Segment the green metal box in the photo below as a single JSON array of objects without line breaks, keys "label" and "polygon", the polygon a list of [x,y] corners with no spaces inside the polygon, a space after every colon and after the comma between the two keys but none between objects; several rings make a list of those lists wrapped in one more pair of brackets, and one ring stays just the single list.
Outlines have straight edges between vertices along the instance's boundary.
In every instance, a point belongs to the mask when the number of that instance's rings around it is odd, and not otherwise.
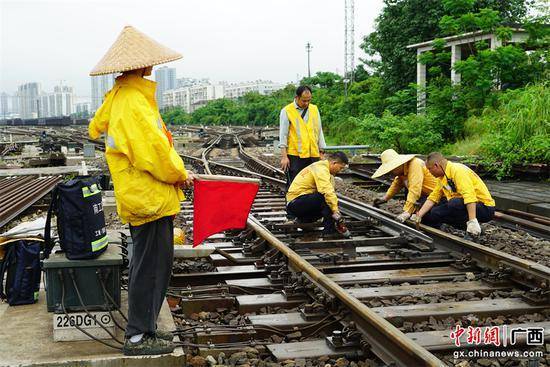
[{"label": "green metal box", "polygon": [[[43,261],[43,267],[46,277],[46,296],[48,312],[63,313],[61,303],[64,296],[64,303],[66,311],[83,311],[85,307],[88,311],[111,310],[120,307],[121,288],[120,283],[120,273],[123,260],[119,248],[113,245],[97,258],[90,260],[68,260],[64,253],[52,253],[49,258]],[[75,283],[82,299],[82,303],[79,298],[75,287]]]}]

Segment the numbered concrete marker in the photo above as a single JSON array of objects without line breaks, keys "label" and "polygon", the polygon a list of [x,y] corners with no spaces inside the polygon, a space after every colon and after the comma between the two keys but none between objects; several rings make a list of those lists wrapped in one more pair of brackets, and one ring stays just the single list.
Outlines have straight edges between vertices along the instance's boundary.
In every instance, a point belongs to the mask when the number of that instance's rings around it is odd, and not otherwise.
[{"label": "numbered concrete marker", "polygon": [[53,332],[55,341],[76,341],[87,340],[92,339],[77,329],[77,326],[87,332],[91,335],[99,339],[111,339],[111,336],[99,325],[101,324],[115,336],[115,326],[110,314],[107,312],[90,312],[90,314],[83,312],[81,313],[57,314],[53,314]]}]

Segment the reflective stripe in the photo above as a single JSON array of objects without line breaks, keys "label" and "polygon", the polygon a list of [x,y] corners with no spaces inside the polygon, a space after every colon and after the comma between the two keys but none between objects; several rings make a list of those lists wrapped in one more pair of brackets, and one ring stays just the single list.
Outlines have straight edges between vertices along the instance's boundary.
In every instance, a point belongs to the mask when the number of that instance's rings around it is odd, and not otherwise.
[{"label": "reflective stripe", "polygon": [[112,136],[108,135],[107,138],[107,145],[111,148],[116,149],[116,146],[114,138]]},{"label": "reflective stripe", "polygon": [[83,196],[84,198],[95,195],[100,193],[101,191],[96,184],[92,184],[90,188],[86,187],[83,187],[82,190]]},{"label": "reflective stripe", "polygon": [[161,131],[165,130],[163,128],[163,126],[160,116],[157,120],[157,126]]},{"label": "reflective stripe", "polygon": [[92,247],[92,251],[95,252],[100,250],[106,246],[108,245],[108,238],[106,234],[105,236],[98,240],[91,243]]},{"label": "reflective stripe", "polygon": [[302,151],[302,142],[301,137],[300,122],[300,118],[297,118],[296,121],[296,130],[298,142],[297,140],[298,150],[298,152],[301,153]]}]

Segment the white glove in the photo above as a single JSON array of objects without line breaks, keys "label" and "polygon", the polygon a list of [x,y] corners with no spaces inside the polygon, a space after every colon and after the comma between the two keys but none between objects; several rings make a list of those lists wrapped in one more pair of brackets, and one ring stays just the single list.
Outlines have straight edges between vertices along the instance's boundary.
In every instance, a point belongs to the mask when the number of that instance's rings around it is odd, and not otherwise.
[{"label": "white glove", "polygon": [[420,222],[421,218],[419,218],[416,214],[412,214],[412,216],[410,216],[410,220],[416,223],[416,222]]},{"label": "white glove", "polygon": [[405,211],[396,217],[396,220],[402,223],[403,223],[408,219],[412,216],[411,215],[410,213]]},{"label": "white glove", "polygon": [[332,214],[332,218],[336,221],[340,220],[341,216],[342,215],[338,212],[336,212]]},{"label": "white glove", "polygon": [[468,221],[467,224],[467,233],[468,233],[474,236],[477,236],[481,234],[481,228],[477,219],[478,218],[474,218],[474,219]]}]

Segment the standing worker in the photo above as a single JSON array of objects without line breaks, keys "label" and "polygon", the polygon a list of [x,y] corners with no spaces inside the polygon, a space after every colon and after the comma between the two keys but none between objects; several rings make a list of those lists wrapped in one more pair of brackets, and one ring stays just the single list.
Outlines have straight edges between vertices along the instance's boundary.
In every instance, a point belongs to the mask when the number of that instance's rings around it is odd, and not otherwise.
[{"label": "standing worker", "polygon": [[[287,201],[287,212],[291,215],[297,217],[299,222],[304,223],[312,223],[323,217],[323,235],[328,235],[335,234],[337,230],[335,223],[339,223],[343,233],[347,231],[343,225],[334,186],[334,176],[346,167],[348,160],[347,156],[342,152],[334,152],[329,155],[327,160],[318,161],[305,168],[298,174],[288,190],[286,197]],[[344,235],[349,235],[349,232]]]},{"label": "standing worker", "polygon": [[286,106],[281,110],[280,117],[279,147],[281,150],[281,169],[287,173],[287,189],[300,171],[312,163],[318,161],[326,145],[323,133],[320,114],[317,106],[311,103],[312,95],[311,87],[305,86],[299,86],[296,91],[294,101]]},{"label": "standing worker", "polygon": [[400,155],[392,149],[387,149],[381,155],[381,165],[371,177],[374,178],[390,173],[395,177],[390,187],[383,196],[374,200],[374,206],[377,206],[388,201],[404,187],[408,190],[402,214],[397,216],[398,221],[403,222],[410,218],[417,208],[415,208],[418,201],[421,206],[436,186],[436,178],[429,172],[424,161],[414,156],[414,154]]},{"label": "standing worker", "polygon": [[175,347],[172,342],[173,336],[170,332],[157,330],[157,319],[165,297],[171,274],[173,258],[173,218],[180,210],[180,203],[184,198],[181,188],[190,186],[193,178],[186,170],[182,160],[173,147],[172,137],[161,118],[155,98],[156,83],[143,77],[151,75],[152,66],[179,59],[181,55],[163,46],[132,27],[126,26],[115,42],[89,75],[93,76],[121,72],[113,87],[106,95],[103,103],[96,113],[89,126],[89,134],[92,139],[97,139],[105,133],[106,145],[105,155],[113,181],[118,215],[123,223],[129,223],[133,244],[133,255],[130,261],[128,287],[128,320],[123,351],[125,355],[145,355],[171,353]]},{"label": "standing worker", "polygon": [[[417,222],[421,222],[427,225],[439,228],[443,222],[460,229],[465,229],[471,235],[476,236],[481,233],[480,223],[488,222],[494,217],[495,209],[495,203],[486,186],[479,176],[472,170],[463,164],[450,162],[444,158],[440,152],[433,152],[428,155],[426,165],[429,170],[437,179],[437,185],[417,214],[412,219]],[[435,206],[441,200],[443,195],[448,199],[447,203]]]}]

